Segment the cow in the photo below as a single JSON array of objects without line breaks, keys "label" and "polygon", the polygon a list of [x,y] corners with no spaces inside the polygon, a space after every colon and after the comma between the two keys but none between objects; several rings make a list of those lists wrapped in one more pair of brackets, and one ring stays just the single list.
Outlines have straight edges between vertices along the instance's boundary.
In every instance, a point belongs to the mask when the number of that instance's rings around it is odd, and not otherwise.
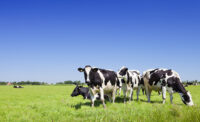
[{"label": "cow", "polygon": [[[80,95],[82,95],[84,99],[89,99],[90,101],[91,97],[90,92],[89,93],[89,88],[87,87],[79,86],[77,84],[73,91],[71,95],[73,97]],[[100,94],[98,94],[98,97],[96,99],[100,100]],[[106,95],[103,96],[105,97],[103,98],[108,99],[108,96]]]},{"label": "cow", "polygon": [[84,99],[91,99],[90,93],[89,92],[89,88],[81,86],[76,85],[76,86],[73,91],[71,95],[72,97],[80,95],[82,95]]},{"label": "cow", "polygon": [[18,86],[14,85],[13,88],[25,88],[21,86],[16,85]]},{"label": "cow", "polygon": [[104,99],[104,94],[108,95],[108,96],[111,100],[111,96],[112,98],[113,104],[115,101],[115,96],[117,88],[118,83],[119,85],[119,79],[118,81],[117,75],[114,71],[103,69],[92,67],[90,65],[86,65],[85,68],[78,68],[79,73],[80,72],[84,72],[84,76],[86,84],[88,85],[91,97],[91,101],[92,107],[94,107],[94,103],[96,99],[97,96],[98,98],[98,93],[100,93],[100,98],[103,104],[104,108],[106,108],[105,102]]},{"label": "cow", "polygon": [[184,88],[179,75],[176,71],[169,69],[158,68],[156,69],[150,69],[146,71],[143,72],[143,78],[146,91],[148,100],[149,103],[150,101],[150,97],[152,89],[153,90],[158,91],[162,91],[163,104],[165,103],[166,97],[166,91],[168,91],[170,95],[170,101],[172,105],[173,96],[173,93],[178,92],[180,95],[181,99],[183,103],[189,106],[192,106],[193,104],[192,97],[190,93],[191,92],[186,91],[186,89]]},{"label": "cow", "polygon": [[120,82],[122,83],[122,88],[124,96],[124,102],[126,102],[126,100],[127,92],[130,91],[129,97],[129,101],[131,101],[133,98],[133,91],[136,90],[137,90],[137,101],[139,98],[139,92],[141,87],[144,86],[142,82],[141,81],[140,72],[136,70],[128,70],[128,68],[126,67],[122,67],[118,72],[117,74]]}]

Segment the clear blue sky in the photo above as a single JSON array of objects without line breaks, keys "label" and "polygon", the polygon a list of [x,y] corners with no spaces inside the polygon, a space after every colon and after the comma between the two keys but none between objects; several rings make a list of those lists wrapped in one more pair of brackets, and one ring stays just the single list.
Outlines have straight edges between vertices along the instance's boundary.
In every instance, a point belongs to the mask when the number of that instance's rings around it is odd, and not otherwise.
[{"label": "clear blue sky", "polygon": [[183,80],[200,80],[200,0],[157,0],[152,1],[146,0],[129,1],[123,0],[69,0],[65,1],[51,0],[0,0],[0,81],[14,81],[29,80],[34,81],[57,82],[67,80],[79,80],[83,81],[83,74],[77,71],[77,67],[83,67],[88,64],[92,66],[109,69],[117,70],[122,66],[126,66],[130,69],[137,69],[141,71],[151,68],[156,68],[160,67],[173,69],[178,72]]}]

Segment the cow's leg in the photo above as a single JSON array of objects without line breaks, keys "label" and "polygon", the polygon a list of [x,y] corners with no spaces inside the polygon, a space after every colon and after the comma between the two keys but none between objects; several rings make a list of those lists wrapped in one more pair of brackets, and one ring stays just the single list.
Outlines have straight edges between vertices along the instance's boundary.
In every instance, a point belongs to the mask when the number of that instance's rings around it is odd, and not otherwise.
[{"label": "cow's leg", "polygon": [[91,101],[92,107],[94,107],[94,103],[96,99],[96,95],[94,94],[95,95],[91,95]]},{"label": "cow's leg", "polygon": [[112,102],[112,94],[107,94],[109,101],[110,102]]},{"label": "cow's leg", "polygon": [[162,92],[163,104],[165,103],[166,99],[166,86],[162,86]]},{"label": "cow's leg", "polygon": [[158,93],[159,97],[161,94],[161,92],[159,90]]},{"label": "cow's leg", "polygon": [[147,95],[148,102],[150,102],[150,98],[151,90],[147,87],[149,86],[145,85],[146,97]]},{"label": "cow's leg", "polygon": [[174,94],[170,93],[170,101],[172,105],[173,103],[173,95]]},{"label": "cow's leg", "polygon": [[119,92],[118,94],[120,97],[121,93],[121,88],[119,88]]},{"label": "cow's leg", "polygon": [[123,89],[124,99],[124,103],[126,103],[126,101],[127,89],[125,88]]},{"label": "cow's leg", "polygon": [[116,89],[115,87],[112,93],[112,99],[114,104],[115,102],[115,95],[117,94],[115,94],[117,90]]},{"label": "cow's leg", "polygon": [[143,87],[142,90],[143,95],[144,95],[144,91],[145,91]]},{"label": "cow's leg", "polygon": [[129,99],[129,103],[132,99],[133,95],[133,88],[131,88],[130,90]]},{"label": "cow's leg", "polygon": [[105,109],[106,107],[104,99],[104,92],[103,88],[100,88],[100,97],[104,107]]},{"label": "cow's leg", "polygon": [[137,102],[139,99],[139,97],[141,86],[138,86],[138,88],[136,92],[137,92]]}]

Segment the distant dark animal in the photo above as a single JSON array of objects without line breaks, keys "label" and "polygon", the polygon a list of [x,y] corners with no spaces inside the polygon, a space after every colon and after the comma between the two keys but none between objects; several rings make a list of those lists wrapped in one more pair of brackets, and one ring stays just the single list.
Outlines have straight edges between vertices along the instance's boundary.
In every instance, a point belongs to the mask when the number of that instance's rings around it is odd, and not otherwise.
[{"label": "distant dark animal", "polygon": [[189,82],[185,83],[188,85],[193,85],[193,83]]},{"label": "distant dark animal", "polygon": [[83,72],[84,74],[85,81],[89,88],[90,96],[91,94],[91,99],[92,107],[94,107],[94,103],[97,97],[98,97],[98,93],[100,93],[100,97],[103,104],[104,108],[106,107],[104,100],[104,94],[108,95],[110,101],[112,97],[113,104],[115,102],[115,98],[117,87],[118,85],[119,87],[119,81],[117,77],[117,74],[113,71],[104,69],[96,68],[92,67],[88,65],[86,65],[85,68],[78,68],[79,73],[80,72]]},{"label": "distant dark animal", "polygon": [[168,91],[170,95],[170,100],[172,104],[173,97],[173,93],[175,92],[177,92],[179,93],[182,100],[184,104],[189,105],[187,106],[192,106],[193,104],[192,98],[190,92],[186,91],[186,89],[184,88],[179,75],[178,73],[170,69],[152,69],[145,71],[143,74],[143,78],[147,95],[148,101],[149,103],[150,101],[150,97],[152,89],[153,90],[158,91],[162,91],[163,103],[165,103],[166,95],[166,91]]},{"label": "distant dark animal", "polygon": [[14,85],[13,88],[25,88],[21,86],[16,85],[18,86]]}]

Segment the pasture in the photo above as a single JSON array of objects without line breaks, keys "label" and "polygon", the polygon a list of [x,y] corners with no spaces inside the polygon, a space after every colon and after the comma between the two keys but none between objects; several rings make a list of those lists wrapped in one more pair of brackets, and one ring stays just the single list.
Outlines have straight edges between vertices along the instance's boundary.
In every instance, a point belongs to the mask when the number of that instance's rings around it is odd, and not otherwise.
[{"label": "pasture", "polygon": [[147,97],[140,92],[140,100],[136,102],[136,94],[135,90],[133,95],[134,101],[123,104],[123,96],[117,96],[115,105],[106,100],[107,109],[104,109],[100,101],[95,101],[95,107],[91,109],[89,100],[83,100],[82,96],[74,97],[73,98],[70,96],[75,86],[76,85],[67,85],[65,86],[25,86],[21,89],[15,89],[11,86],[0,86],[0,121],[3,122],[9,121],[10,122],[17,121],[24,122],[28,121],[41,122],[47,122],[54,121],[52,122],[75,121],[114,121],[148,121],[189,121],[196,122],[200,121],[200,86],[190,86],[185,89],[190,91],[192,95],[193,101],[195,105],[191,107],[189,107],[183,104],[178,93],[174,94],[174,104],[170,104],[170,101],[168,93],[167,94],[166,104],[162,104],[162,96],[158,96],[158,92],[152,92],[151,103],[147,103]]}]

